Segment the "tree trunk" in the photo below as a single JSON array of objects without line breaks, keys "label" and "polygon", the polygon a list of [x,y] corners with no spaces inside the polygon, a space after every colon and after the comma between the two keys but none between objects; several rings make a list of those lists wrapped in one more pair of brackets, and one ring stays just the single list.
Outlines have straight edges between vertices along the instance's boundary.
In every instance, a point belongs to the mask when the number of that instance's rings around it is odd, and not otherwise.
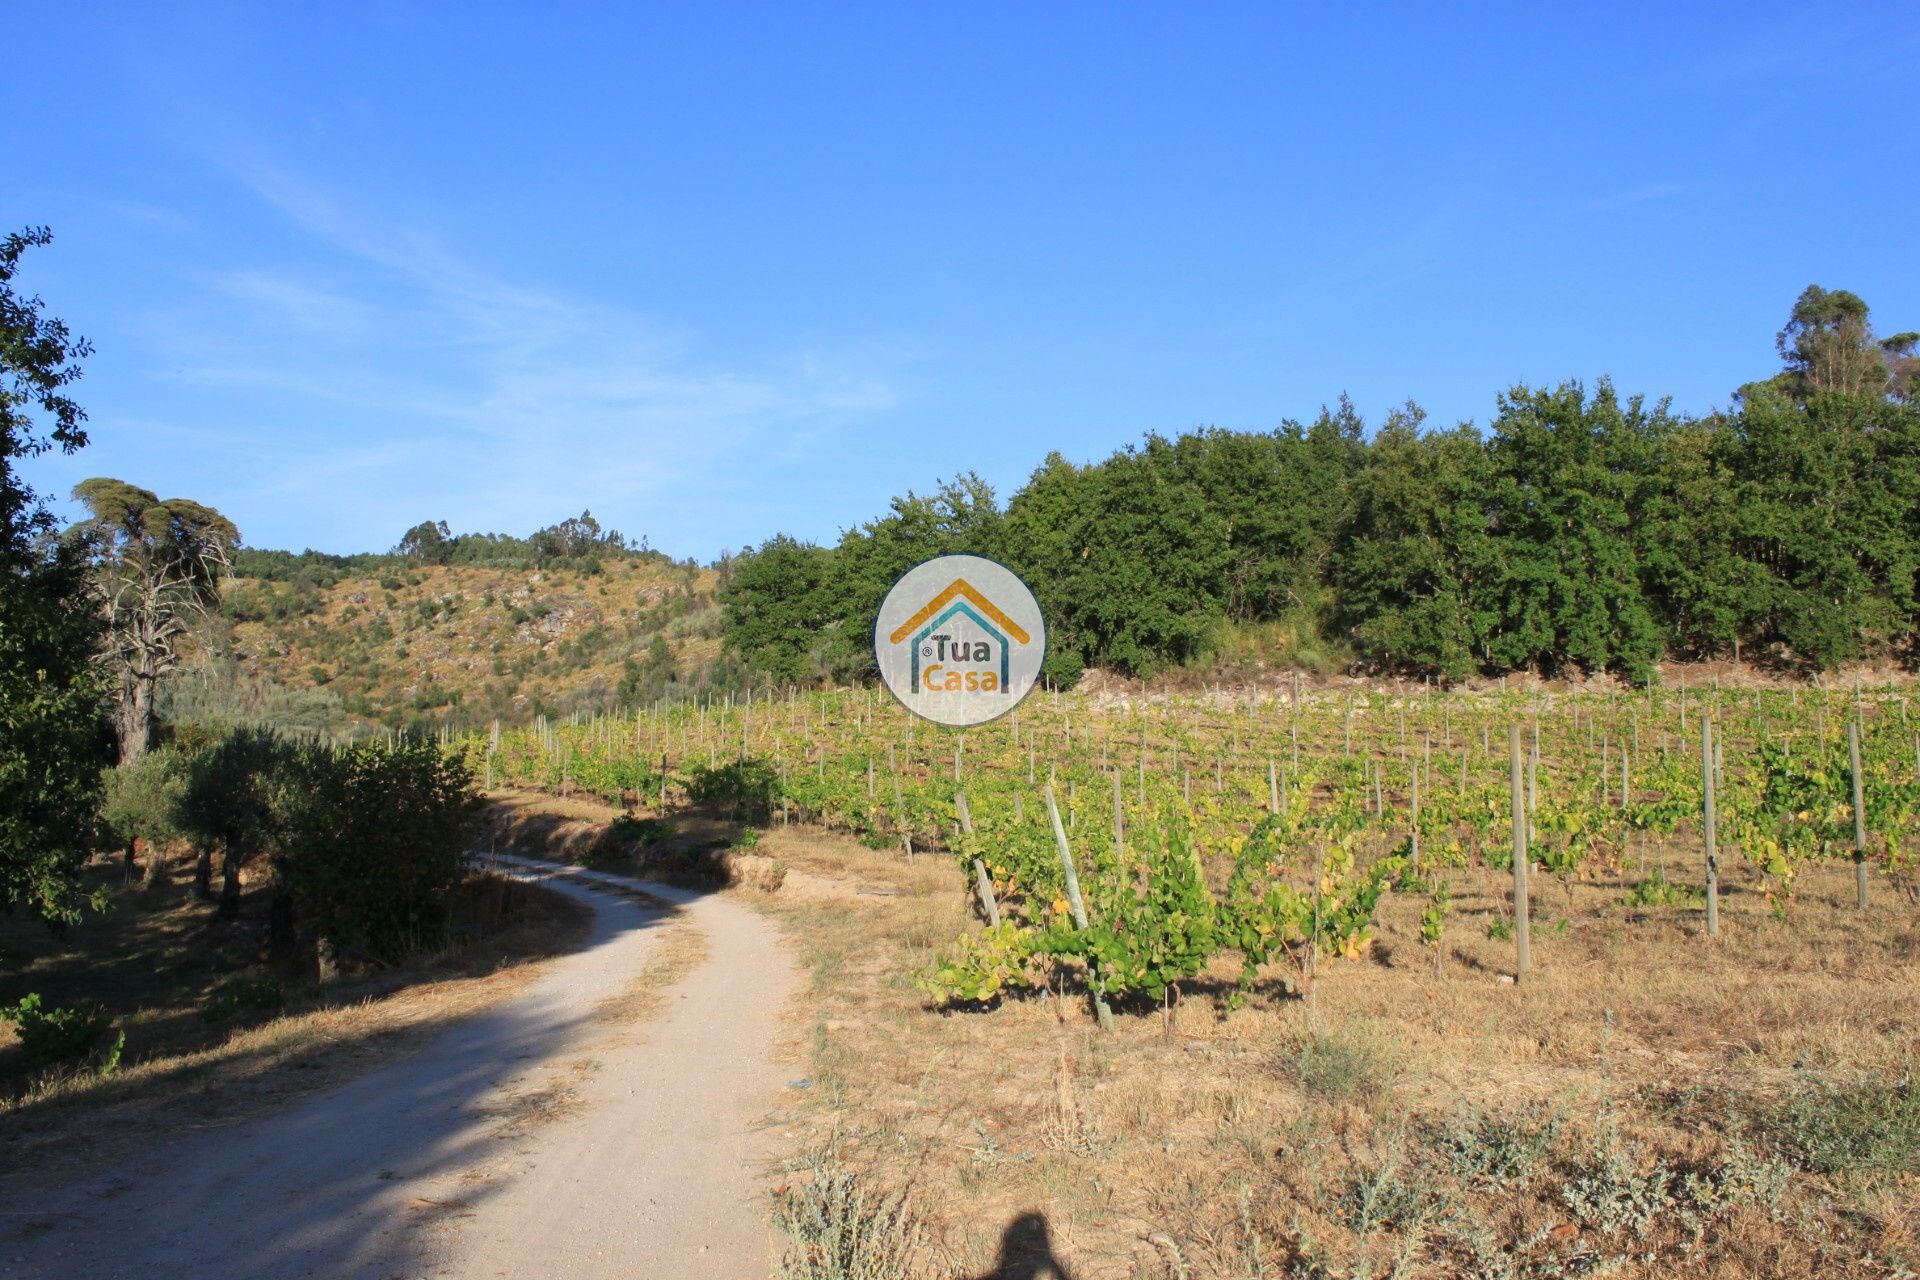
[{"label": "tree trunk", "polygon": [[203,846],[198,853],[195,877],[195,893],[200,900],[209,900],[213,897],[211,887],[212,865],[212,853],[210,847]]},{"label": "tree trunk", "polygon": [[225,850],[222,863],[223,883],[216,918],[230,921],[238,916],[241,891],[241,869],[247,859],[245,854],[230,845]]},{"label": "tree trunk", "polygon": [[122,680],[113,712],[113,723],[119,747],[118,763],[123,766],[137,762],[150,748],[154,725],[154,676],[131,671]]},{"label": "tree trunk", "polygon": [[148,841],[146,860],[142,878],[142,889],[149,889],[161,880],[166,863],[166,851],[164,847],[152,841]]}]

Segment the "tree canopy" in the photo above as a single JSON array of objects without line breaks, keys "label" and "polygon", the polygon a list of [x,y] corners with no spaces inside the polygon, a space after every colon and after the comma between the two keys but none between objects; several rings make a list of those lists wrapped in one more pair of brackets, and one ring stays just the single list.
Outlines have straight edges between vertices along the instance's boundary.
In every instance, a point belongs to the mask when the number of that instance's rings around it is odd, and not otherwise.
[{"label": "tree canopy", "polygon": [[1506,390],[1486,427],[1429,425],[1417,404],[1394,411],[1371,433],[1344,398],[1313,420],[1258,433],[1202,429],[1171,438],[1155,434],[1092,465],[1049,454],[1001,512],[979,477],[962,477],[929,498],[910,493],[828,549],[779,536],[734,562],[724,595],[728,646],[765,677],[792,681],[865,677],[872,616],[892,580],[918,560],[953,550],[995,555],[1024,577],[1041,601],[1050,627],[1049,677],[1066,682],[1090,664],[1138,675],[1201,659],[1238,628],[1319,637],[1363,669],[1452,678],[1520,670],[1648,677],[1661,657],[1750,656],[1812,668],[1910,647],[1920,627],[1920,405],[1915,404],[1916,333],[1879,338],[1858,295],[1812,286],[1797,299],[1777,340],[1781,372],[1739,389],[1733,410],[1690,419],[1602,380]]},{"label": "tree canopy", "polygon": [[45,229],[31,229],[0,239],[0,910],[23,908],[54,921],[75,916],[77,869],[93,847],[101,790],[100,769],[109,754],[103,719],[105,683],[94,659],[102,631],[83,560],[77,549],[52,537],[53,517],[15,470],[16,461],[55,449],[70,453],[86,445],[85,414],[67,392],[91,348],[59,321],[43,314],[41,299],[16,292],[13,279],[24,251],[51,243]]},{"label": "tree canopy", "polygon": [[195,619],[219,603],[219,578],[240,540],[238,529],[218,511],[187,498],[160,500],[153,492],[118,480],[94,477],[77,484],[72,494],[90,513],[68,531],[68,539],[83,552],[93,569],[107,619],[106,653],[117,684],[116,723],[122,764],[138,759],[151,743],[156,682],[178,665],[178,645]]}]

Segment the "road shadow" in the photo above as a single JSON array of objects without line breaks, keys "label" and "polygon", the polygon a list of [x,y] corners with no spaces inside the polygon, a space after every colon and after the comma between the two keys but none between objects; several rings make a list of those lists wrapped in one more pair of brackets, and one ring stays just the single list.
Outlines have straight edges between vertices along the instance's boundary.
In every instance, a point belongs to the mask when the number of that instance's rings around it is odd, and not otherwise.
[{"label": "road shadow", "polygon": [[[173,1128],[110,1167],[11,1194],[0,1218],[0,1275],[68,1280],[95,1275],[211,1276],[256,1278],[421,1276],[429,1273],[433,1228],[468,1214],[506,1182],[516,1151],[548,1117],[565,1114],[566,1066],[611,1030],[604,1003],[622,993],[645,964],[651,935],[700,894],[690,890],[624,885],[590,873],[536,868],[502,859],[503,868],[593,904],[595,918],[573,957],[603,952],[607,964],[547,972],[502,1004],[451,1019],[416,1050],[346,1082],[238,1124],[209,1123],[185,1091]],[[354,1056],[359,1045],[345,1036],[326,1045],[327,1054]]]}]

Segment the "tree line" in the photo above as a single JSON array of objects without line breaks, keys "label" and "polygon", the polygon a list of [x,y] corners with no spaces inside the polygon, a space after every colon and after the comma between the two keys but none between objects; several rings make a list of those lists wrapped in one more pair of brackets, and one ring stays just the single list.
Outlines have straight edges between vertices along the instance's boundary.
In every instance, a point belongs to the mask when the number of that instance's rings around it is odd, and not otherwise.
[{"label": "tree line", "polygon": [[1156,434],[1085,466],[1051,453],[1005,505],[972,473],[893,501],[889,511],[824,547],[779,535],[723,564],[726,644],[763,678],[800,682],[870,678],[870,626],[881,599],[899,573],[931,556],[962,551],[1000,559],[1033,587],[1050,622],[1048,678],[1065,685],[1093,666],[1141,676],[1225,651],[1447,680],[1527,670],[1553,675],[1604,672],[1643,682],[1663,657],[1752,659],[1808,671],[1871,655],[1910,656],[1920,613],[1920,333],[1878,337],[1858,295],[1811,286],[1798,298],[1777,341],[1781,370],[1736,391],[1731,408],[1692,418],[1601,381],[1505,391],[1488,426],[1433,427],[1411,402],[1370,430],[1348,401],[1268,433],[1206,429],[1170,438]]}]

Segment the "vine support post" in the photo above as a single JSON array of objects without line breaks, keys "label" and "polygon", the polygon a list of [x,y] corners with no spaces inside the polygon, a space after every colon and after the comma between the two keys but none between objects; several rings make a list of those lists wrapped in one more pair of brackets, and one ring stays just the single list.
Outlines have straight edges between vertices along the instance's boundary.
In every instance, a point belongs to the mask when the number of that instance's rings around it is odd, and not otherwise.
[{"label": "vine support post", "polygon": [[1868,904],[1868,874],[1866,862],[1866,838],[1859,720],[1849,721],[1848,732],[1854,838],[1854,855],[1857,909],[1865,911]]},{"label": "vine support post", "polygon": [[1528,892],[1528,820],[1525,788],[1523,783],[1522,738],[1520,726],[1516,723],[1510,727],[1510,784],[1513,852],[1512,863],[1514,928],[1516,948],[1516,981],[1523,981],[1530,968],[1530,908]]},{"label": "vine support post", "polygon": [[1119,771],[1115,769],[1112,774],[1112,802],[1115,852],[1117,859],[1123,860],[1125,855],[1125,833],[1123,807],[1122,785]]},{"label": "vine support post", "polygon": [[[971,865],[974,872],[980,904],[989,926],[997,928],[1001,922],[996,900],[992,890],[991,882],[981,857],[971,856]],[[956,807],[963,832],[970,842],[975,832],[966,795],[963,791],[956,793]]]},{"label": "vine support post", "polygon": [[1420,860],[1420,769],[1417,760],[1412,770],[1411,781],[1411,833],[1410,840],[1411,866],[1417,872]]},{"label": "vine support post", "polygon": [[[1088,918],[1069,844],[1061,822],[1052,784],[1042,793],[1062,865],[1069,906],[1077,928],[1083,931],[1088,928]],[[1088,963],[1089,982],[1098,1022],[1103,1031],[1113,1030],[1112,1012],[1106,1001],[1101,985],[1097,961],[1089,956]]]},{"label": "vine support post", "polygon": [[1280,802],[1276,768],[1274,760],[1269,756],[1268,761],[1269,803],[1270,813],[1277,815],[1280,811]]},{"label": "vine support post", "polygon": [[1709,937],[1718,936],[1719,930],[1715,748],[1712,716],[1701,716],[1703,796],[1703,820],[1706,866],[1706,928]]}]

